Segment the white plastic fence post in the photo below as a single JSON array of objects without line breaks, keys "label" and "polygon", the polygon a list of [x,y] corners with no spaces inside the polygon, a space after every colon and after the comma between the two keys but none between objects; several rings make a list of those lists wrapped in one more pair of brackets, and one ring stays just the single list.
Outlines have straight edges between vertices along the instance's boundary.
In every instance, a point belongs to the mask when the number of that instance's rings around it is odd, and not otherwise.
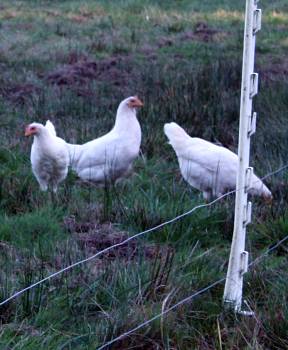
[{"label": "white plastic fence post", "polygon": [[258,74],[254,72],[255,41],[256,37],[256,33],[261,27],[261,10],[257,8],[257,0],[246,0],[244,39],[242,71],[241,98],[239,134],[238,157],[239,156],[237,177],[235,207],[234,229],[226,281],[223,300],[226,307],[232,308],[237,312],[241,312],[242,300],[243,274],[247,271],[248,265],[248,253],[245,249],[246,226],[251,222],[251,210],[252,206],[251,202],[247,202],[247,196],[250,185],[253,168],[249,167],[250,143],[250,137],[255,132],[256,122],[256,113],[252,113],[252,100],[258,91]]}]

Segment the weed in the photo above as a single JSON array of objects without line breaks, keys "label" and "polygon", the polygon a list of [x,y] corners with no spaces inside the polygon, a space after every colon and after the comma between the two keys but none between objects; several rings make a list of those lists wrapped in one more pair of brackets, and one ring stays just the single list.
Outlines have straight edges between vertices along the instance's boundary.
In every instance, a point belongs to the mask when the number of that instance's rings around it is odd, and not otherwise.
[{"label": "weed", "polygon": [[[85,258],[136,233],[175,217],[202,202],[201,195],[182,180],[176,159],[163,134],[163,123],[175,120],[193,136],[201,137],[237,152],[244,4],[227,1],[159,1],[145,0],[80,2],[76,0],[56,2],[28,0],[24,2],[3,0],[1,4],[0,97],[0,300],[52,273],[72,263]],[[233,227],[234,199],[227,199],[210,208],[202,209],[187,217],[119,248],[46,282],[1,307],[0,314],[0,349],[93,349],[134,327],[201,288],[225,276]],[[112,346],[116,349],[202,349],[287,348],[287,247],[283,244],[245,275],[245,298],[255,313],[255,318],[233,317],[222,311],[223,284],[218,286]],[[46,194],[41,192],[32,174],[29,158],[30,144],[23,136],[25,123],[52,119],[59,136],[72,143],[82,143],[100,136],[112,128],[118,103],[124,98],[138,93],[144,101],[144,107],[138,115],[142,130],[141,157],[135,162],[133,175],[121,183],[100,188],[84,184],[71,172],[60,188],[57,201],[52,203]],[[288,133],[287,124],[287,5],[284,0],[269,2],[263,0],[263,24],[257,40],[257,70],[261,74],[260,90],[253,107],[258,112],[257,133],[253,136],[251,163],[259,177],[287,162]],[[287,171],[265,181],[273,193],[274,202],[271,208],[256,200],[253,206],[253,225],[248,227],[247,248],[254,259],[287,234]]]}]

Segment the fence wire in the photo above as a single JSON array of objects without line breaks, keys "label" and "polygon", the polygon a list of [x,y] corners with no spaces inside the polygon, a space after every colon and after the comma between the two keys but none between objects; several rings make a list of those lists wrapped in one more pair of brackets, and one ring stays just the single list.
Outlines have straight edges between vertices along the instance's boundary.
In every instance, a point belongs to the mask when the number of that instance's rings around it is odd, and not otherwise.
[{"label": "fence wire", "polygon": [[[109,251],[113,249],[121,246],[127,243],[132,240],[151,232],[155,231],[165,226],[173,223],[191,214],[197,210],[201,208],[209,207],[213,205],[217,202],[226,197],[236,192],[236,190],[233,190],[226,193],[212,201],[208,203],[198,205],[194,207],[188,211],[175,217],[175,218],[169,220],[156,226],[138,233],[119,243],[113,245],[104,249],[89,257],[74,263],[46,277],[36,282],[13,294],[9,297],[1,302],[0,301],[0,306],[1,306],[12,300],[16,298],[25,292],[53,278],[75,267],[90,261]],[[267,174],[260,179],[263,180],[282,171],[287,168],[288,168],[288,164],[287,164]]]},{"label": "fence wire", "polygon": [[[216,286],[222,283],[226,280],[226,277],[222,277],[224,278],[219,279],[208,286],[201,289],[189,296],[185,298],[158,314],[148,320],[147,320],[130,330],[121,334],[121,335],[107,342],[98,348],[96,350],[101,350],[106,348],[116,342],[126,337],[140,329],[148,325],[154,321],[162,317],[171,311],[188,302],[199,295],[204,293]],[[286,241],[288,240],[288,235],[282,239],[270,248],[265,251],[265,252],[250,263],[249,266],[252,266],[257,264],[264,258],[268,256],[268,254],[274,250]]]}]

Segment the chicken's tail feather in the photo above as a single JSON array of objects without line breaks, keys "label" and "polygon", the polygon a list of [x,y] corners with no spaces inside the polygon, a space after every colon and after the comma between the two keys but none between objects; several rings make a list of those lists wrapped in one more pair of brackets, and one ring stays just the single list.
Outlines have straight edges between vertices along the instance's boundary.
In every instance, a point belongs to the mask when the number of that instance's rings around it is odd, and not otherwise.
[{"label": "chicken's tail feather", "polygon": [[45,126],[45,128],[49,130],[50,133],[54,136],[56,136],[56,131],[54,126],[50,120],[47,120]]},{"label": "chicken's tail feather", "polygon": [[189,136],[185,131],[184,129],[180,127],[177,123],[173,122],[169,123],[166,123],[164,126],[164,132],[167,137],[169,140],[169,142],[175,150],[179,149],[189,137]]}]

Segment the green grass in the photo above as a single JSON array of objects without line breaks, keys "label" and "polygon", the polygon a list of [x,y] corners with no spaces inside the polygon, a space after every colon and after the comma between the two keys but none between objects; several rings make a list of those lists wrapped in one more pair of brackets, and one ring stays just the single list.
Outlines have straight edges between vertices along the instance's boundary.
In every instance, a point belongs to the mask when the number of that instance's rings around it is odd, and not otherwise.
[{"label": "green grass", "polygon": [[[149,0],[97,1],[3,1],[0,6],[0,254],[0,300],[52,273],[72,263],[92,255],[119,239],[152,227],[180,214],[203,202],[201,194],[188,186],[181,178],[175,154],[163,134],[163,123],[175,120],[190,133],[237,151],[244,3],[227,1],[153,1]],[[209,208],[201,209],[177,222],[142,237],[116,251],[67,272],[27,292],[0,308],[0,349],[93,349],[139,324],[191,294],[226,275],[233,225],[234,200],[232,196]],[[114,344],[110,349],[282,349],[288,348],[287,330],[288,304],[287,245],[283,244],[245,275],[244,297],[255,312],[253,319],[231,315],[222,309],[223,283],[169,313],[165,318],[157,321]],[[142,155],[136,162],[133,176],[109,189],[83,186],[72,172],[61,186],[58,196],[53,202],[46,193],[41,193],[31,170],[29,158],[31,143],[24,138],[24,125],[33,121],[43,122],[49,118],[55,123],[58,134],[69,142],[84,142],[107,132],[113,125],[117,107],[122,98],[138,93],[145,105],[138,114],[143,134]],[[263,11],[262,29],[257,36],[256,71],[260,73],[260,91],[254,103],[258,116],[257,131],[252,140],[252,164],[259,177],[287,163],[288,134],[287,119],[288,82],[287,77],[287,27],[288,9],[285,0],[271,2],[262,0],[259,4]],[[253,206],[253,224],[248,227],[247,248],[253,260],[288,234],[287,175],[286,171],[265,180],[275,199],[271,208],[255,198]],[[87,61],[96,64],[96,70],[89,71]]]}]

